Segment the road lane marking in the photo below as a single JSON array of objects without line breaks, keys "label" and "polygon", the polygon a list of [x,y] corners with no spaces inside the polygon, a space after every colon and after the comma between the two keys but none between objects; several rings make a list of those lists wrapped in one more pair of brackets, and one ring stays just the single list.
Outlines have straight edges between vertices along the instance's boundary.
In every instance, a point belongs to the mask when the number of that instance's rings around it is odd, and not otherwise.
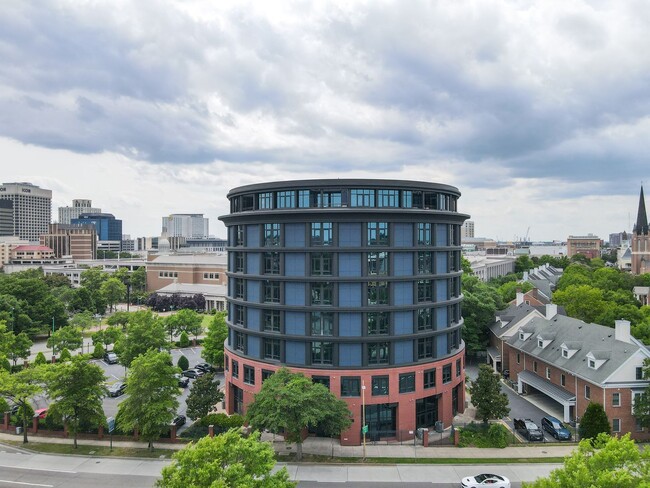
[{"label": "road lane marking", "polygon": [[75,471],[63,470],[54,469],[38,468],[19,466],[11,465],[0,465],[0,467],[17,469],[32,470],[37,471],[56,472],[70,474],[77,474],[77,472]]},{"label": "road lane marking", "polygon": [[4,480],[0,480],[0,483],[6,483],[22,485],[31,486],[44,487],[53,488],[54,485],[43,484],[14,481]]}]

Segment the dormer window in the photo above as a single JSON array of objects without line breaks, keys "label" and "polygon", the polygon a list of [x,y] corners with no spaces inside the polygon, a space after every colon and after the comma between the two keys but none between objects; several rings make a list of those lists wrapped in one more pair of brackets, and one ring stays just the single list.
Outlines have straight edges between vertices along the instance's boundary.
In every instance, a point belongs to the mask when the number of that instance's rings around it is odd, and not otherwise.
[{"label": "dormer window", "polygon": [[521,331],[519,333],[519,339],[522,340],[527,340],[532,334],[533,333]]},{"label": "dormer window", "polygon": [[605,351],[590,351],[586,356],[588,368],[598,370],[602,365],[606,363],[609,358],[609,352]]},{"label": "dormer window", "polygon": [[596,363],[595,359],[589,359],[588,362],[588,367],[592,369],[596,369]]},{"label": "dormer window", "polygon": [[569,358],[569,353],[568,349],[562,349],[562,357],[565,358]]},{"label": "dormer window", "polygon": [[542,339],[538,339],[538,347],[543,348],[544,346],[544,341]]}]

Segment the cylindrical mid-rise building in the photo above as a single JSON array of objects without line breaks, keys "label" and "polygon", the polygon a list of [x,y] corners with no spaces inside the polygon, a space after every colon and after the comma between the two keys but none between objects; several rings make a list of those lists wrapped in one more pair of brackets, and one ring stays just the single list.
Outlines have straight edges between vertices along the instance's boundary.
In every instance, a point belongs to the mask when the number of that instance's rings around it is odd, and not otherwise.
[{"label": "cylindrical mid-rise building", "polygon": [[342,445],[360,445],[363,404],[369,439],[409,439],[417,429],[450,425],[454,415],[464,408],[464,344],[461,338],[460,227],[468,215],[457,213],[458,189],[448,185],[409,181],[349,179],[276,182],[239,187],[229,192],[230,214],[220,218],[228,228],[229,271],[228,318],[229,335],[225,352],[226,410],[243,414],[266,378],[283,365],[327,386],[333,394],[345,400],[353,416],[353,426],[341,435]]}]

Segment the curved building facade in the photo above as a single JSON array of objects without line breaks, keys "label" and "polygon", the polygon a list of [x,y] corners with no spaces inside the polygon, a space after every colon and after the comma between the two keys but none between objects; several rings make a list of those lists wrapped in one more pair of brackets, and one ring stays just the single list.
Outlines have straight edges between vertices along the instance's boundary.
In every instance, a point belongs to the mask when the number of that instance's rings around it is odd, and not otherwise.
[{"label": "curved building facade", "polygon": [[226,408],[229,413],[243,413],[267,377],[283,365],[327,386],[337,396],[346,401],[354,419],[351,428],[340,436],[342,445],[357,445],[361,443],[362,411],[364,404],[369,439],[396,438],[409,439],[417,428],[431,428],[439,421],[446,427],[464,406],[464,344],[461,338],[460,227],[468,216],[457,212],[458,189],[450,186],[425,182],[382,180],[305,180],[259,184],[239,187],[229,192],[230,214],[220,218],[228,228],[229,332],[225,352]]}]

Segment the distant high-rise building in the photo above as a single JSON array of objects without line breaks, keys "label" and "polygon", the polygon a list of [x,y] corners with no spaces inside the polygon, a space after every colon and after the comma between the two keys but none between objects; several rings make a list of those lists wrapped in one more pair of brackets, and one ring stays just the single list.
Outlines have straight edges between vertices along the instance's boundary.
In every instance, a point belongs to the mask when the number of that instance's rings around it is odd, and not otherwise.
[{"label": "distant high-rise building", "polygon": [[632,274],[644,274],[650,272],[650,234],[644,197],[643,187],[641,187],[637,217],[637,220],[632,233],[631,251],[632,255],[631,262],[631,270]]},{"label": "distant high-rise building", "polygon": [[0,236],[13,236],[13,201],[6,199],[2,199],[4,200],[0,200]]},{"label": "distant high-rise building", "polygon": [[168,238],[173,237],[183,237],[191,239],[198,239],[209,237],[209,219],[203,217],[203,214],[172,214],[162,218],[162,234]]},{"label": "distant high-rise building", "polygon": [[621,232],[609,234],[609,246],[612,247],[619,247],[623,244],[628,240],[628,236],[627,232],[623,231],[624,232]]},{"label": "distant high-rise building", "polygon": [[101,208],[93,208],[91,200],[87,199],[74,199],[72,202],[72,206],[60,207],[58,209],[58,219],[60,224],[70,224],[72,220],[78,218],[82,214],[97,214],[101,213]]},{"label": "distant high-rise building", "polygon": [[30,183],[24,182],[19,182],[15,183],[4,183],[0,188],[0,200],[8,200],[12,202],[13,212],[13,226],[12,235],[25,239],[31,242],[38,242],[40,235],[46,233],[51,220],[51,207],[52,191],[44,189]]},{"label": "distant high-rise building", "polygon": [[89,223],[87,224],[50,224],[48,233],[40,236],[40,242],[41,246],[46,246],[52,249],[56,257],[71,256],[74,260],[91,259],[95,259],[97,247],[97,236],[95,226]]},{"label": "distant high-rise building", "polygon": [[121,241],[122,237],[122,220],[116,219],[114,215],[109,213],[97,213],[95,214],[82,214],[77,218],[72,220],[71,224],[87,224],[91,223],[95,226],[99,241]]},{"label": "distant high-rise building", "polygon": [[475,237],[474,230],[474,222],[469,220],[464,222],[461,228],[461,239],[466,238],[473,238]]}]

